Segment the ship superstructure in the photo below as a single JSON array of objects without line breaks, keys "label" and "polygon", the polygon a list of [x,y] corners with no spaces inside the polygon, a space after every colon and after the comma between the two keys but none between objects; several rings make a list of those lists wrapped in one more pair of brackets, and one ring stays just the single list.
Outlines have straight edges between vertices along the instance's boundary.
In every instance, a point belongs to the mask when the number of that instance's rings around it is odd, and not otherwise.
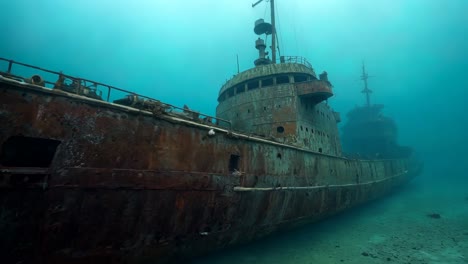
[{"label": "ship superstructure", "polygon": [[272,25],[259,18],[255,23],[254,32],[258,35],[271,36],[272,44],[272,60],[267,55],[265,41],[259,37],[254,43],[259,52],[259,56],[254,62],[255,67],[242,72],[236,75],[224,84],[220,90],[218,99],[217,116],[227,120],[231,120],[234,129],[298,146],[314,151],[337,156],[341,156],[341,147],[336,123],[340,122],[339,113],[333,111],[327,103],[327,99],[333,96],[332,85],[328,79],[327,71],[317,75],[311,65],[305,58],[298,56],[280,56],[279,63],[276,62],[274,10],[274,1],[270,1],[272,13]]}]

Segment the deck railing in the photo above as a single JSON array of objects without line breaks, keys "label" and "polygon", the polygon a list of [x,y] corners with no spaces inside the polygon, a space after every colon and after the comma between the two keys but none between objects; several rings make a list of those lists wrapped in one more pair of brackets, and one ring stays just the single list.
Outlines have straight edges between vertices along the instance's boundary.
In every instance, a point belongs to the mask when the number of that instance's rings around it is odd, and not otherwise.
[{"label": "deck railing", "polygon": [[302,64],[309,68],[313,70],[312,66],[304,57],[298,56],[281,56],[280,59],[280,63],[295,63]]},{"label": "deck railing", "polygon": [[[158,100],[120,88],[106,84],[82,78],[74,77],[60,72],[54,71],[23,63],[3,58],[0,58],[0,63],[6,63],[7,67],[6,71],[0,70],[0,75],[17,80],[22,82],[39,85],[48,88],[61,90],[95,99],[109,102],[113,99],[112,103],[129,106],[137,109],[161,113],[174,114],[195,121],[206,124],[226,127],[231,130],[232,126],[230,121],[200,113],[189,109],[185,106],[182,108],[167,103],[163,103]],[[23,67],[17,70],[21,73],[13,73],[13,66],[20,66]],[[55,77],[56,81],[49,80]],[[38,75],[39,70],[43,75]]]}]

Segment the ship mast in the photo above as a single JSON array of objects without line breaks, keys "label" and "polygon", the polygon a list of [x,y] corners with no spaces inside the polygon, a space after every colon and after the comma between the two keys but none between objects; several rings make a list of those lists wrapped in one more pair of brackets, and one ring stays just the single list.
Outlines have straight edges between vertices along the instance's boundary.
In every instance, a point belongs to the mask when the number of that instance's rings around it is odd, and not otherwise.
[{"label": "ship mast", "polygon": [[[272,28],[271,32],[272,38],[272,43],[271,47],[272,53],[272,63],[275,64],[276,62],[276,32],[275,19],[274,0],[270,0],[271,18],[271,24]],[[253,4],[252,5],[253,8],[264,0],[259,0]]]},{"label": "ship mast", "polygon": [[364,82],[364,88],[361,92],[366,94],[366,106],[369,107],[370,107],[370,95],[372,92],[373,91],[368,88],[368,84],[367,81],[369,77],[370,76],[366,73],[365,68],[364,62],[363,61],[362,67],[362,71],[361,80],[365,81]]}]

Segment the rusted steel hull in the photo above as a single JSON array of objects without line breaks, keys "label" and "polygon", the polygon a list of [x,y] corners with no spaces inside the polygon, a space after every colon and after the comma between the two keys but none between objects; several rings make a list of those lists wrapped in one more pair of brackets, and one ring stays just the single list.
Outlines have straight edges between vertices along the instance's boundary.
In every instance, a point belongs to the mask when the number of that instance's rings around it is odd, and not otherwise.
[{"label": "rusted steel hull", "polygon": [[[0,173],[0,248],[5,263],[142,263],[160,263],[194,255],[261,237],[280,229],[314,221],[384,195],[410,178],[413,173],[406,160],[359,161],[324,155],[194,122],[170,115],[158,115],[62,92],[2,79],[0,83],[0,143],[2,150]],[[207,134],[212,128],[216,135]]]}]

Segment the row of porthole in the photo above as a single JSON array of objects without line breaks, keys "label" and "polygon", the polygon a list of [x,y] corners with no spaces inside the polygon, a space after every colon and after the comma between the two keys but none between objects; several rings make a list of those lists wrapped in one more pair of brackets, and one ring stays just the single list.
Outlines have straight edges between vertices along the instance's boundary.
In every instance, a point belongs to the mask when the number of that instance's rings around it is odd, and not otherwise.
[{"label": "row of porthole", "polygon": [[[278,103],[277,108],[281,108],[281,104],[280,106]],[[264,111],[267,111],[267,107],[264,107]],[[247,113],[250,113],[250,109],[247,109]],[[239,117],[239,113],[236,113],[236,117]]]},{"label": "row of porthole", "polygon": [[[282,126],[278,126],[277,128],[277,132],[280,133],[284,133],[284,127]],[[319,153],[322,153],[322,148],[320,148],[322,147],[318,148]],[[281,155],[279,158],[281,159]],[[324,134],[323,132],[322,134]],[[278,155],[280,155],[279,153]],[[328,138],[328,135],[327,136]]]},{"label": "row of porthole", "polygon": [[[305,145],[308,146],[309,142],[310,141],[306,138],[303,139]],[[322,149],[320,146],[318,149],[319,154],[320,153],[322,153]],[[322,142],[321,142],[322,144],[324,143]]]},{"label": "row of porthole", "polygon": [[[282,159],[282,154],[281,153],[277,153],[277,157],[278,159]],[[318,152],[321,153],[322,153],[322,148],[320,148],[322,147],[318,148]]]},{"label": "row of porthole", "polygon": [[323,117],[327,117],[328,119],[329,120],[330,120],[330,116],[327,114],[326,116],[325,113],[317,110],[317,114],[321,115]]},{"label": "row of porthole", "polygon": [[[282,126],[278,126],[277,128],[277,132],[280,133],[284,133],[284,127]],[[325,137],[329,138],[329,135],[323,132],[316,130],[318,135],[323,136],[327,136]],[[311,127],[311,132],[314,133],[314,131]],[[301,131],[303,131],[303,126],[301,126]],[[306,126],[306,130],[308,133],[308,129]]]},{"label": "row of porthole", "polygon": [[[325,114],[322,112],[317,111],[318,114],[321,114],[324,118],[325,116]],[[265,105],[263,108],[264,111],[267,111],[267,107]],[[281,105],[279,104],[278,103],[277,108],[281,108]],[[247,113],[250,113],[250,109],[247,109]],[[329,115],[327,115],[326,116],[330,121],[330,119]],[[237,112],[236,117],[239,117],[239,113],[238,114]],[[303,128],[301,125],[301,130],[302,132]],[[314,133],[313,129],[311,129],[312,133]],[[306,130],[307,131],[308,131],[307,127]],[[319,134],[320,136],[320,133]],[[328,138],[328,135],[327,136]]]},{"label": "row of porthole", "polygon": [[[323,116],[321,117],[325,117],[326,116],[329,121],[330,119],[330,117],[327,113],[325,116],[325,113],[321,111],[317,110],[316,112],[317,114]],[[308,110],[309,106],[307,102],[305,105],[305,110]]]},{"label": "row of porthole", "polygon": [[[318,130],[316,130],[317,134],[321,136],[327,136],[325,137],[329,138],[329,135],[325,133]],[[300,128],[302,132],[303,130],[303,126],[301,124]],[[314,134],[314,130],[313,128],[310,129],[312,134],[313,132]],[[305,128],[306,132],[309,132],[309,130],[307,127]]]},{"label": "row of porthole", "polygon": [[[265,105],[263,108],[264,111],[267,111],[267,107]],[[281,108],[281,105],[279,104],[278,103],[277,108]],[[246,109],[248,110],[248,113],[250,113],[250,109]]]}]

